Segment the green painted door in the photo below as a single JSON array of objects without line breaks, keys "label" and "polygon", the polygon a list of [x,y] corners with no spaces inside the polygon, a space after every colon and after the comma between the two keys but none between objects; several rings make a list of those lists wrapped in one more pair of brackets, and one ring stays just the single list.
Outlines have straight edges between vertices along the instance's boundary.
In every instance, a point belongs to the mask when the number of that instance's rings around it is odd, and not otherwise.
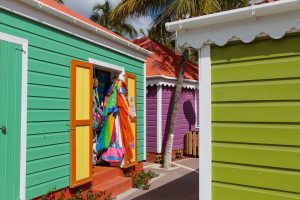
[{"label": "green painted door", "polygon": [[21,119],[20,115],[21,93],[22,46],[16,44],[0,40],[0,129],[0,182],[1,180],[0,189],[0,200],[14,200],[19,199],[20,183],[20,127]]},{"label": "green painted door", "polygon": [[212,158],[213,200],[300,200],[300,44],[300,34],[291,36],[287,36],[279,40],[268,39],[258,40],[248,44],[233,43],[223,47],[212,47]]}]

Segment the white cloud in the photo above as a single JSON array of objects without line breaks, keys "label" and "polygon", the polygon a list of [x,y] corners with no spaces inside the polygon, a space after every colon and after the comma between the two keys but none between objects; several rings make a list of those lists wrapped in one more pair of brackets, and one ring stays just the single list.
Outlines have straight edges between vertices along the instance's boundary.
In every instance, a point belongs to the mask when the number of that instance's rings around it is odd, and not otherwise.
[{"label": "white cloud", "polygon": [[[103,3],[106,1],[104,0],[64,0],[64,5],[69,8],[84,16],[88,18],[92,15],[94,5],[95,5],[98,3]],[[139,31],[141,28],[145,31],[153,20],[151,16],[145,16],[147,17],[134,18],[130,18],[128,19],[128,23],[132,24],[136,29],[139,33]],[[121,1],[119,0],[110,0],[110,3],[114,6],[115,6]]]}]

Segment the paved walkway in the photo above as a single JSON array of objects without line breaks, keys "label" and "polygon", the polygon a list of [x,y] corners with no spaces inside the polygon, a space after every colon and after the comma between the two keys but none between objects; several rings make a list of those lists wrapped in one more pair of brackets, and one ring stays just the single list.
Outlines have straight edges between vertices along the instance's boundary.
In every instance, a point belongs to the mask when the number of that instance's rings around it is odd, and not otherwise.
[{"label": "paved walkway", "polygon": [[177,166],[172,169],[168,170],[160,168],[160,165],[151,163],[144,163],[144,167],[146,171],[150,170],[155,172],[159,174],[160,176],[156,178],[152,179],[150,189],[148,190],[132,189],[127,192],[122,194],[117,197],[117,200],[199,200],[199,160],[196,158],[187,158],[173,163]]}]

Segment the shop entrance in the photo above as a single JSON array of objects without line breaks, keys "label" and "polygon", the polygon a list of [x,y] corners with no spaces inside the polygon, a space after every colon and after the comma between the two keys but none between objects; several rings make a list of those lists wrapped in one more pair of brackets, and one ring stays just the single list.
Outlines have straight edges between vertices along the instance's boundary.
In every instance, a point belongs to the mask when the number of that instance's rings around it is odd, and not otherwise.
[{"label": "shop entrance", "polygon": [[[98,168],[102,166],[108,166],[126,168],[135,164],[137,160],[137,131],[136,98],[136,78],[134,74],[125,73],[123,68],[90,59],[90,63],[78,61],[72,61],[71,72],[71,170],[71,187],[76,187],[85,183],[92,181],[93,171],[93,164]],[[114,88],[119,92],[115,97],[118,102],[114,108],[114,103],[112,91]],[[103,123],[98,127],[95,121],[95,116],[101,114],[101,119],[98,121]],[[124,111],[123,106],[127,107],[128,113]],[[95,107],[99,108],[100,112],[95,112]],[[129,146],[128,140],[132,141]],[[98,84],[94,84],[97,79]],[[130,118],[127,117],[130,113]],[[95,96],[97,97],[95,102]]]}]

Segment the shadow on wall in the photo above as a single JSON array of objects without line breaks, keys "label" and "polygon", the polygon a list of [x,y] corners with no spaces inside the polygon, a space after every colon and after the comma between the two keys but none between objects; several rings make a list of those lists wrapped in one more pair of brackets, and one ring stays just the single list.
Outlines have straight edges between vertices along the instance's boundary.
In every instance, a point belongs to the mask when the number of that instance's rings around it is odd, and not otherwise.
[{"label": "shadow on wall", "polygon": [[147,88],[147,95],[145,96],[150,97],[156,97],[156,86],[147,86],[146,90]]},{"label": "shadow on wall", "polygon": [[193,129],[192,128],[192,125],[195,125],[196,121],[196,114],[193,106],[190,100],[186,101],[185,101],[183,105],[183,109],[185,117],[187,120],[189,124],[189,130]]},{"label": "shadow on wall", "polygon": [[[179,114],[183,112],[182,111],[181,109],[183,109],[184,115],[189,125],[189,130],[185,130],[188,131],[192,129],[192,125],[195,125],[196,121],[196,114],[193,106],[190,100],[188,100],[183,103],[183,108],[180,107],[178,112],[179,112],[178,116],[179,118]],[[164,132],[163,135],[162,150],[164,153],[169,129],[168,127],[170,127],[171,115],[172,114],[173,100],[175,95],[175,91],[173,90],[172,89],[171,101],[168,108],[167,119]],[[174,136],[176,135],[176,129],[175,127]],[[182,95],[184,95],[183,93]],[[178,118],[177,119],[178,121]]]}]

